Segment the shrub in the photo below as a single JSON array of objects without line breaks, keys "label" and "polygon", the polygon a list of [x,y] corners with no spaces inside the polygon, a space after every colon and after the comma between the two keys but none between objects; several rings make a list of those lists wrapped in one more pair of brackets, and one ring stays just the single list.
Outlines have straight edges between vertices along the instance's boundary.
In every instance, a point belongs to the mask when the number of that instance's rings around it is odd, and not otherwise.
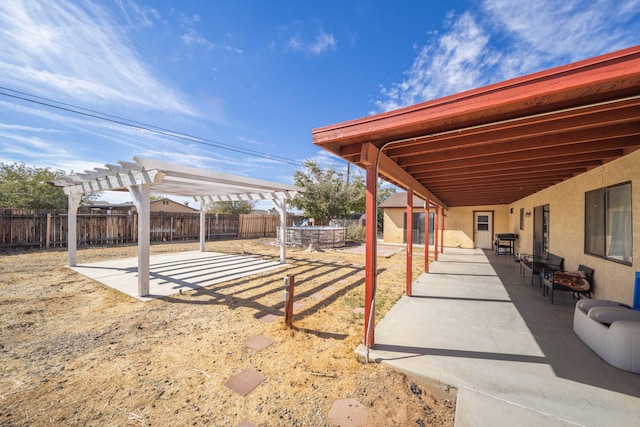
[{"label": "shrub", "polygon": [[346,231],[346,241],[353,242],[364,242],[365,240],[366,232],[365,228],[357,225],[353,225],[348,227]]}]

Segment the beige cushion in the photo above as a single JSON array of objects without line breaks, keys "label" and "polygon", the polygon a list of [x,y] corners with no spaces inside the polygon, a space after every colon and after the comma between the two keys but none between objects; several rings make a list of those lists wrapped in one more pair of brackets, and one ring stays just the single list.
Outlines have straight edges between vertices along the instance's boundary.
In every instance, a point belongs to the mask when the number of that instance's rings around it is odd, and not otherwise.
[{"label": "beige cushion", "polygon": [[640,311],[636,311],[622,307],[594,307],[588,311],[588,316],[593,319],[601,323],[611,324],[619,320],[631,320],[640,322]]}]

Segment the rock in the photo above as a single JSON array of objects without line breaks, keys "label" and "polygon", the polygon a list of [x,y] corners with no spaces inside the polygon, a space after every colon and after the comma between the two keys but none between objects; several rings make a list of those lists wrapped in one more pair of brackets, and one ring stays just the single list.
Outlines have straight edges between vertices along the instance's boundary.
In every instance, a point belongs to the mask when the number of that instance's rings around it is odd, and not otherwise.
[{"label": "rock", "polygon": [[419,395],[421,394],[421,391],[419,387],[413,382],[411,382],[410,385],[410,389],[413,394],[418,396]]}]

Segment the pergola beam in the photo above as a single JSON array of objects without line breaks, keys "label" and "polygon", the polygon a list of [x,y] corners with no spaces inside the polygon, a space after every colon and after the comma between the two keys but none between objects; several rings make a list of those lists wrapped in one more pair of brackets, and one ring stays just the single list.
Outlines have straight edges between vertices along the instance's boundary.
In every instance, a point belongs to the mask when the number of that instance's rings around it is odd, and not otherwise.
[{"label": "pergola beam", "polygon": [[[136,171],[132,171],[128,173],[119,173],[112,175],[101,177],[96,176],[92,177],[87,174],[75,174],[80,177],[86,176],[86,180],[77,182],[73,185],[64,186],[63,190],[68,195],[72,193],[83,193],[97,192],[111,190],[121,190],[133,186],[157,183],[161,181],[164,175],[157,170],[151,170],[142,172]],[[62,183],[59,181],[54,181],[54,186]]]},{"label": "pergola beam", "polygon": [[293,191],[287,191],[283,192],[263,193],[241,194],[218,195],[202,196],[193,197],[198,202],[217,202],[240,201],[251,201],[288,199],[292,199],[298,193]]}]

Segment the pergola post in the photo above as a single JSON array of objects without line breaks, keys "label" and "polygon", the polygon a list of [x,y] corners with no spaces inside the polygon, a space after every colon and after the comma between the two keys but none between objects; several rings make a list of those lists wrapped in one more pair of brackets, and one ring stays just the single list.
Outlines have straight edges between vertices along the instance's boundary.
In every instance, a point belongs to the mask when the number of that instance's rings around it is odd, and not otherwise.
[{"label": "pergola post", "polygon": [[68,230],[67,237],[68,259],[68,266],[72,267],[76,266],[77,236],[77,213],[81,199],[82,193],[78,193],[70,192],[68,195]]},{"label": "pergola post", "polygon": [[200,202],[200,231],[199,235],[200,241],[200,252],[205,252],[206,232],[206,213],[210,205],[210,202]]},{"label": "pergola post", "polygon": [[429,217],[430,213],[429,208],[430,201],[426,199],[425,204],[425,220],[424,224],[425,232],[425,241],[424,264],[424,272],[427,273],[429,272],[429,239],[430,235],[429,228]]},{"label": "pergola post", "polygon": [[150,184],[145,184],[128,187],[131,194],[138,213],[138,296],[142,297],[149,295],[150,283]]},{"label": "pergola post", "polygon": [[406,296],[412,296],[412,258],[413,236],[413,190],[410,188],[407,192],[406,224]]},{"label": "pergola post", "polygon": [[286,199],[273,199],[274,205],[280,216],[279,238],[280,244],[280,263],[282,264],[286,263],[286,241],[287,233],[286,226],[287,228],[286,219]]}]

